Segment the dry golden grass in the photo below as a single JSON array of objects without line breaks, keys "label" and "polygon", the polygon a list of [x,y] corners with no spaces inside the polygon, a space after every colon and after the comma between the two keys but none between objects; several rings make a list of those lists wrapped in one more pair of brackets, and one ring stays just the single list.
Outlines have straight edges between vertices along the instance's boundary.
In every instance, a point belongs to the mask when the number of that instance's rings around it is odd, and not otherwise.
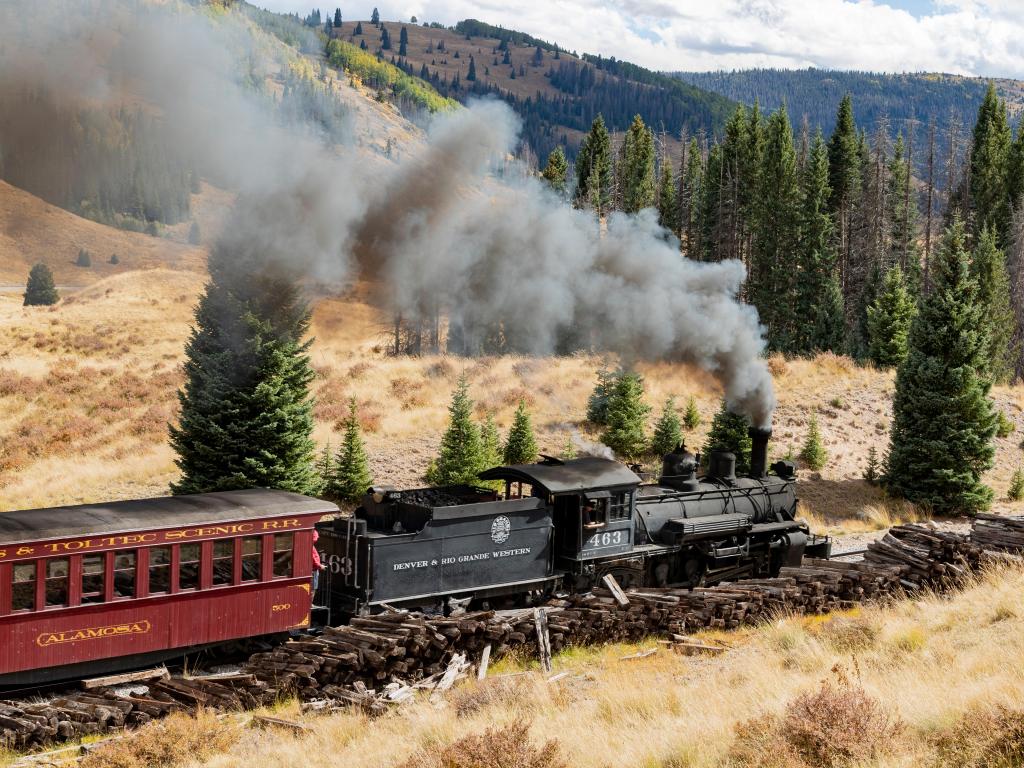
[{"label": "dry golden grass", "polygon": [[[0,293],[0,510],[162,494],[175,476],[173,457],[166,444],[166,423],[175,416],[183,348],[204,277],[192,271],[153,269],[113,275],[69,296],[51,308],[23,308],[18,295]],[[320,298],[314,305],[312,361],[318,375],[314,385],[317,442],[337,445],[349,397],[356,398],[376,480],[397,485],[418,484],[437,447],[451,392],[459,375],[467,375],[479,417],[492,412],[501,430],[507,430],[520,397],[530,406],[542,453],[559,453],[569,440],[581,445],[598,438],[582,420],[598,366],[615,362],[587,355],[558,358],[509,357],[474,359],[439,356],[394,359],[383,354],[386,321],[372,305],[365,286],[357,286],[348,296]],[[779,397],[772,450],[775,458],[800,449],[812,414],[816,412],[830,460],[820,473],[801,472],[802,513],[819,529],[835,533],[874,530],[915,518],[914,509],[890,501],[861,479],[869,447],[884,453],[891,408],[893,374],[856,366],[847,358],[824,354],[812,360],[770,359]],[[680,408],[693,395],[704,423],[686,438],[688,445],[699,450],[722,393],[708,374],[685,365],[654,362],[637,366],[645,378],[653,424],[666,397],[674,396]],[[997,442],[997,466],[988,478],[1002,498],[1014,469],[1021,464],[1020,438],[1024,433],[1024,387],[996,388],[997,404],[1020,429]],[[1000,508],[1020,507],[1000,501]]]},{"label": "dry golden grass", "polygon": [[231,747],[239,737],[239,730],[210,712],[201,712],[194,717],[175,714],[143,728],[129,738],[115,741],[98,746],[80,761],[81,768],[168,768],[206,759]]},{"label": "dry golden grass", "polygon": [[[652,643],[571,650],[556,657],[554,669],[571,675],[551,685],[538,673],[458,686],[440,707],[421,699],[374,721],[355,713],[306,718],[310,733],[298,736],[278,731],[246,731],[222,753],[185,763],[220,768],[293,768],[298,755],[309,768],[380,768],[384,766],[548,766],[521,757],[542,752],[544,744],[557,743],[557,756],[572,768],[643,766],[662,768],[767,768],[956,766],[1002,768],[1020,764],[1024,741],[1024,670],[1018,662],[1024,649],[1024,569],[1005,569],[981,575],[960,593],[861,609],[837,616],[784,618],[771,624],[724,635],[733,648],[719,657],[682,657],[663,650],[645,659],[625,661],[621,658]],[[494,671],[518,671],[534,664],[503,661]],[[294,702],[275,712],[282,717],[301,717]],[[492,756],[494,760],[458,761],[473,750]],[[506,738],[517,729],[523,734],[512,748]]]},{"label": "dry golden grass", "polygon": [[[41,261],[52,269],[57,285],[87,285],[110,276],[132,270],[162,267],[199,271],[205,268],[205,250],[185,244],[188,225],[184,225],[179,243],[168,239],[120,230],[93,222],[51,205],[28,193],[0,181],[0,285],[24,285],[31,266]],[[92,267],[78,268],[74,263],[81,248],[88,249],[92,258]],[[117,254],[121,260],[118,265],[108,264],[111,254]],[[204,195],[194,197],[201,209]]]}]

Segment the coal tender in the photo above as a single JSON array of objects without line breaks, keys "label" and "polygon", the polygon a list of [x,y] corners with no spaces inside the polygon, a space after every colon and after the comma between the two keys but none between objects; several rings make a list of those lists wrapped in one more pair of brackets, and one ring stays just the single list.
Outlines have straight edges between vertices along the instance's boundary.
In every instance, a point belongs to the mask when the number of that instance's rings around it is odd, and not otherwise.
[{"label": "coal tender", "polygon": [[796,518],[795,465],[785,460],[767,466],[768,429],[752,429],[751,474],[737,477],[733,453],[711,452],[705,473],[698,474],[700,459],[681,447],[664,457],[662,472],[656,483],[644,483],[632,469],[616,461],[596,457],[562,460],[546,457],[537,464],[496,467],[480,474],[481,481],[499,489],[463,486],[401,490],[384,487],[371,488],[353,517],[322,525],[321,543],[328,568],[332,613],[357,614],[397,605],[446,612],[459,605],[502,607],[524,605],[562,591],[586,591],[611,574],[622,587],[713,584],[741,578],[774,577],[783,566],[800,564],[804,556],[829,557],[830,539],[813,534]]}]

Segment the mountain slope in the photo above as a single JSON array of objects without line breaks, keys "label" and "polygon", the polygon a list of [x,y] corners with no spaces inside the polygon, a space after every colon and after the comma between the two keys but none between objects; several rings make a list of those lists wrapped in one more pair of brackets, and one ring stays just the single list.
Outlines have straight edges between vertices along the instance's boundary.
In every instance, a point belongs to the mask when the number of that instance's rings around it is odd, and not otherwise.
[{"label": "mountain slope", "polygon": [[[910,119],[925,124],[931,116],[941,125],[947,124],[952,117],[962,128],[971,126],[987,86],[987,80],[944,74],[920,73],[888,74],[861,72],[845,72],[817,69],[794,70],[752,69],[729,72],[680,72],[675,75],[683,81],[747,104],[753,104],[756,99],[765,110],[773,110],[785,103],[794,122],[799,123],[805,114],[812,129],[819,126],[827,134],[833,128],[837,105],[845,93],[852,95],[857,123],[871,131],[883,117],[894,126],[902,129]],[[999,79],[997,86],[1015,114],[1021,107],[1022,82]]]},{"label": "mountain slope", "polygon": [[[523,139],[542,161],[557,144],[563,144],[570,156],[575,155],[580,139],[598,113],[602,113],[612,132],[623,132],[638,113],[649,126],[671,139],[682,131],[716,133],[736,106],[733,101],[650,70],[598,56],[576,56],[551,43],[474,20],[466,20],[451,28],[384,21],[376,28],[370,21],[348,20],[332,32],[335,38],[358,46],[365,42],[366,50],[431,83],[441,94],[464,102],[475,96],[495,95],[507,101],[524,120]],[[400,55],[402,30],[408,37],[405,56]],[[383,49],[383,30],[390,36],[390,48]],[[475,80],[469,79],[472,60]]]}]

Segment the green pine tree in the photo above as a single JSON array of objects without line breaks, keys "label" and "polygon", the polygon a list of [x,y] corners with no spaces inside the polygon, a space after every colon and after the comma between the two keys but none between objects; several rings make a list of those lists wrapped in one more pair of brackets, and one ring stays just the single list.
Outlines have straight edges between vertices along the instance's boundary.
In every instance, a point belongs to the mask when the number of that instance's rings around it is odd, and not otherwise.
[{"label": "green pine tree", "polygon": [[986,226],[995,232],[1000,246],[1008,245],[1011,214],[1011,202],[1010,164],[1013,139],[1005,102],[999,98],[994,83],[990,82],[986,94],[980,107],[974,129],[970,161],[970,203],[973,214],[973,230],[976,235]]},{"label": "green pine tree", "polygon": [[329,480],[327,491],[329,497],[345,501],[356,502],[362,499],[373,482],[368,463],[368,458],[360,432],[355,398],[350,398],[349,413],[344,422],[344,435],[334,463],[334,470]]},{"label": "green pine tree", "polygon": [[829,171],[827,149],[819,129],[814,139],[802,172],[798,220],[800,232],[797,255],[796,308],[791,351],[798,354],[812,354],[819,351],[842,351],[845,329],[842,298],[834,249],[834,227],[828,209],[830,190],[828,184]]},{"label": "green pine tree", "polygon": [[316,480],[317,492],[321,494],[327,494],[330,482],[335,473],[335,461],[333,452],[329,440],[321,450],[315,464],[314,469]]},{"label": "green pine tree", "polygon": [[898,367],[906,356],[910,328],[916,312],[916,303],[907,288],[903,273],[897,263],[886,274],[880,289],[871,305],[867,307],[868,357],[875,366],[882,368]]},{"label": "green pine tree", "polygon": [[691,396],[687,399],[687,404],[683,419],[683,423],[688,430],[693,430],[700,426],[702,419],[696,403],[695,397]]},{"label": "green pine tree", "polygon": [[754,239],[748,284],[748,294],[767,330],[769,348],[788,352],[793,348],[796,322],[793,295],[797,276],[791,265],[792,254],[797,250],[798,234],[798,208],[800,200],[795,154],[791,125],[784,106],[769,117],[765,133],[765,146],[757,193],[757,207],[754,219]]},{"label": "green pine tree", "polygon": [[568,163],[562,147],[558,146],[549,154],[546,165],[542,172],[543,177],[554,191],[560,195],[564,195],[566,190]]},{"label": "green pine tree", "polygon": [[222,241],[208,257],[209,281],[197,307],[194,327],[186,345],[185,384],[179,395],[181,410],[178,425],[170,427],[170,439],[182,477],[171,487],[175,495],[255,487],[275,488],[302,493],[314,492],[318,487],[314,469],[313,417],[309,386],[314,376],[307,353],[311,342],[305,339],[311,315],[295,280],[264,250],[265,245],[246,239]]},{"label": "green pine tree", "polygon": [[640,457],[646,452],[647,444],[645,433],[646,421],[651,409],[643,400],[643,381],[641,375],[634,373],[625,373],[618,377],[608,399],[607,418],[607,426],[601,437],[602,441],[617,454],[627,459],[635,459]]},{"label": "green pine tree", "polygon": [[506,465],[528,464],[533,462],[536,458],[538,450],[533,431],[530,415],[526,407],[525,401],[520,399],[504,449],[504,461]]},{"label": "green pine tree", "polygon": [[990,383],[986,376],[989,343],[975,280],[971,277],[965,245],[966,236],[962,222],[957,218],[944,236],[933,263],[931,292],[923,298],[910,332],[908,353],[897,374],[889,449],[885,461],[885,484],[892,494],[943,514],[970,513],[989,507],[993,492],[981,482],[981,477],[993,464],[996,415],[989,395]]},{"label": "green pine tree", "polygon": [[989,341],[986,357],[989,362],[988,375],[993,382],[1000,383],[1008,381],[1013,372],[1017,351],[1013,343],[1016,320],[1011,304],[1010,289],[1004,254],[998,247],[995,232],[987,227],[983,227],[973,253],[971,272],[978,285],[978,299],[983,311],[983,318],[987,328]]},{"label": "green pine tree", "polygon": [[56,304],[59,300],[59,295],[55,285],[52,272],[48,266],[42,263],[38,263],[31,268],[26,285],[26,290],[23,296],[23,306],[46,306]]},{"label": "green pine tree", "polygon": [[86,249],[82,248],[79,252],[75,264],[77,266],[87,268],[91,267],[91,255]]},{"label": "green pine tree", "polygon": [[1024,499],[1024,470],[1018,468],[1013,473],[1007,496],[1010,501],[1019,501]]},{"label": "green pine tree", "polygon": [[603,368],[597,371],[597,383],[588,399],[586,419],[590,424],[603,426],[608,424],[608,404],[613,391],[619,379],[624,374],[620,371],[613,371]]},{"label": "green pine tree", "polygon": [[428,471],[427,480],[434,485],[476,484],[479,480],[477,476],[484,468],[483,448],[480,431],[472,419],[473,403],[469,396],[467,379],[464,374],[459,380],[449,407],[449,424],[442,438],[440,452]]},{"label": "green pine tree", "polygon": [[503,461],[501,440],[497,426],[492,413],[488,412],[485,420],[480,429],[483,460],[482,463],[485,468],[491,468],[500,465]]},{"label": "green pine tree", "polygon": [[567,436],[565,443],[564,443],[560,453],[560,458],[564,460],[571,460],[577,458],[577,450],[574,442],[571,436]]},{"label": "green pine tree", "polygon": [[893,155],[890,161],[886,194],[886,218],[889,223],[889,262],[899,265],[911,294],[915,296],[919,293],[921,280],[921,264],[918,246],[918,206],[915,192],[911,186],[912,171],[909,158],[904,157],[904,141],[900,133],[893,149]]},{"label": "green pine tree", "polygon": [[714,417],[702,453],[702,458],[706,466],[709,455],[713,451],[725,451],[733,453],[736,457],[736,470],[738,474],[747,474],[750,469],[750,458],[752,447],[752,441],[748,432],[750,425],[747,417],[730,412],[724,400],[721,407]]},{"label": "green pine tree", "polygon": [[673,397],[669,397],[664,404],[661,416],[656,423],[651,442],[651,452],[656,456],[662,456],[671,452],[682,442],[682,433],[680,419],[675,407],[675,401]]},{"label": "green pine tree", "polygon": [[864,475],[864,480],[870,485],[876,485],[878,481],[880,467],[876,447],[870,446],[868,453],[867,462]]},{"label": "green pine tree", "polygon": [[823,444],[816,416],[812,415],[807,436],[800,452],[799,457],[808,468],[816,471],[822,469],[827,462],[828,456]]},{"label": "green pine tree", "polygon": [[659,224],[666,229],[674,233],[678,233],[678,206],[676,198],[676,184],[671,159],[666,155],[663,160],[661,178],[658,193]]},{"label": "green pine tree", "polygon": [[836,242],[841,275],[848,276],[853,234],[853,219],[860,195],[861,185],[861,143],[855,123],[851,96],[847,93],[841,101],[837,113],[835,126],[828,143],[830,200],[829,207],[836,225]]},{"label": "green pine tree", "polygon": [[696,138],[691,139],[686,149],[685,163],[681,168],[678,199],[678,225],[684,252],[691,259],[700,259],[700,238],[701,226],[700,219],[702,192],[703,160],[701,150]]},{"label": "green pine tree", "polygon": [[654,137],[640,116],[636,115],[624,138],[623,199],[623,210],[627,213],[635,213],[645,208],[654,207],[656,198],[655,147]]},{"label": "green pine tree", "polygon": [[576,174],[576,190],[574,196],[578,207],[591,207],[600,215],[606,213],[612,197],[613,184],[611,139],[600,113],[593,122],[589,132],[582,142],[575,164]]}]

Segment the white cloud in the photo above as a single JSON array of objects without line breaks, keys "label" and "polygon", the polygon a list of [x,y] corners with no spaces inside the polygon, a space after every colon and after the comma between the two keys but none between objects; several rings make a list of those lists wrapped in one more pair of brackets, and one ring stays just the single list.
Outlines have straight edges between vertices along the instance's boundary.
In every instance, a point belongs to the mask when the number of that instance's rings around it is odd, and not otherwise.
[{"label": "white cloud", "polygon": [[[939,71],[982,76],[1024,77],[1024,0],[936,0],[932,13],[918,17],[877,0],[555,0],[548,2],[521,0],[381,0],[379,7],[383,18],[439,21],[446,24],[470,17],[530,33],[574,50],[612,56],[662,70],[699,70],[762,67],[800,68],[810,66],[881,71]],[[262,0],[273,9],[306,13],[316,0]],[[362,10],[343,5],[343,13],[368,18],[372,0]]]}]

